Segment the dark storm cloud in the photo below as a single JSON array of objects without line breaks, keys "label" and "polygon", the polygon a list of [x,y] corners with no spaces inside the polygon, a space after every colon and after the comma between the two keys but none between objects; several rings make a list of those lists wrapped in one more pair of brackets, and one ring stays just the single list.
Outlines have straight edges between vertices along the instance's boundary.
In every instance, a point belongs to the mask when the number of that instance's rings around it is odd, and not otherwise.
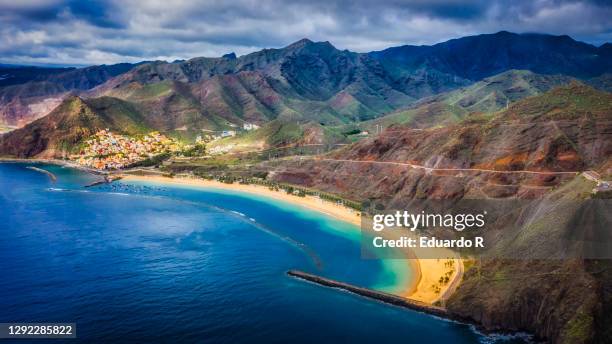
[{"label": "dark storm cloud", "polygon": [[118,8],[111,3],[104,1],[96,0],[98,1],[75,1],[68,4],[67,9],[73,16],[97,26],[107,28],[123,28],[125,24],[119,14],[120,12],[120,8]]},{"label": "dark storm cloud", "polygon": [[197,56],[218,56],[231,51],[242,54],[268,47],[282,47],[304,37],[312,39],[329,41],[339,48],[360,51],[370,51],[403,44],[430,44],[466,35],[506,30],[516,32],[541,32],[555,34],[568,34],[574,38],[596,44],[604,43],[612,38],[612,8],[609,1],[524,0],[520,1],[497,0],[489,1],[418,0],[406,1],[326,0],[292,1],[268,0],[200,1],[162,0],[140,1],[100,0],[92,1],[48,0],[0,0],[0,63],[69,64],[78,65],[161,59],[167,60],[182,59]]}]

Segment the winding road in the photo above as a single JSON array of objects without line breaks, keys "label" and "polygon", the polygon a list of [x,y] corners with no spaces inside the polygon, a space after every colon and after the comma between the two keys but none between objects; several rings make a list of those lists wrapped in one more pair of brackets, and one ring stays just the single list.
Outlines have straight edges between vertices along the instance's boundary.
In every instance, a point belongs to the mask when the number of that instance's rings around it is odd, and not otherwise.
[{"label": "winding road", "polygon": [[411,167],[411,168],[424,170],[428,172],[437,171],[443,171],[450,172],[454,171],[461,172],[480,172],[493,173],[516,174],[528,174],[547,175],[570,174],[578,175],[584,171],[542,171],[520,170],[499,170],[475,168],[439,168],[429,167],[422,165],[402,162],[390,161],[378,161],[360,160],[338,159],[323,158],[313,157],[309,157],[309,159],[320,161],[341,162],[372,164],[390,165]]}]

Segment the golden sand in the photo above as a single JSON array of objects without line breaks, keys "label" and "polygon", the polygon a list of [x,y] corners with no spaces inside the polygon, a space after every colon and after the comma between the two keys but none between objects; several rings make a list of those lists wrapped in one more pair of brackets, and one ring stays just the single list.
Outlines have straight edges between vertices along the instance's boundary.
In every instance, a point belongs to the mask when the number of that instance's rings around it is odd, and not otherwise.
[{"label": "golden sand", "polygon": [[232,184],[223,183],[218,181],[193,178],[179,177],[171,178],[160,176],[148,176],[122,175],[123,180],[127,181],[134,180],[149,181],[167,184],[214,188],[231,190],[259,195],[294,204],[323,213],[335,218],[355,225],[360,227],[361,221],[359,212],[335,203],[326,201],[312,196],[300,197],[288,194],[282,191],[274,191],[265,186],[250,184],[240,184],[236,183]]}]

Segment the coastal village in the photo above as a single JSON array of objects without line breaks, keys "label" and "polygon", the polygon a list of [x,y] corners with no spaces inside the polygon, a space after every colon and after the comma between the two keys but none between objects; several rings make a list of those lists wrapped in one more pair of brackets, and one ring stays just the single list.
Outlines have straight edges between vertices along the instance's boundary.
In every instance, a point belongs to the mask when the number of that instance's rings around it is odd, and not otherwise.
[{"label": "coastal village", "polygon": [[85,141],[84,145],[78,155],[73,157],[79,165],[99,169],[120,169],[128,167],[137,163],[164,153],[168,153],[177,152],[183,149],[182,144],[175,140],[157,132],[152,132],[146,135],[139,137],[133,137],[116,134],[107,129],[99,131],[89,139]]},{"label": "coastal village", "polygon": [[[130,136],[113,133],[108,129],[104,129],[99,131],[91,137],[85,141],[83,146],[76,155],[71,156],[71,160],[82,166],[98,169],[113,170],[128,168],[138,163],[162,154],[175,153],[178,155],[183,151],[187,149],[193,148],[193,145],[187,145],[182,143],[175,139],[166,136],[156,131],[140,136]],[[223,130],[217,134],[205,135],[197,135],[195,142],[195,146],[211,141],[218,140],[223,138],[235,136],[237,132],[236,130]],[[247,131],[258,129],[258,125],[250,123],[244,123],[242,130]]]}]

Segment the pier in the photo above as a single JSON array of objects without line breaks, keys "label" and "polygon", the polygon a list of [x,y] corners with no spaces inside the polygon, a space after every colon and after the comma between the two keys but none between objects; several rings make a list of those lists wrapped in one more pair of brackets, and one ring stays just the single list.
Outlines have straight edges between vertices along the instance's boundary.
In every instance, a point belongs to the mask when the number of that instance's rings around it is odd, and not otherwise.
[{"label": "pier", "polygon": [[52,173],[46,170],[32,166],[28,166],[27,168],[31,170],[32,170],[43,173],[48,175],[53,182],[55,182],[57,181],[57,177]]},{"label": "pier", "polygon": [[95,181],[91,183],[84,186],[85,188],[92,187],[98,185],[111,183],[118,180],[119,180],[123,178],[119,176],[105,175],[102,180]]},{"label": "pier", "polygon": [[334,288],[345,290],[361,296],[380,301],[397,306],[406,308],[442,317],[448,318],[449,315],[446,309],[441,307],[435,306],[418,301],[405,298],[395,295],[383,292],[357,286],[323,277],[297,270],[289,270],[287,275],[324,286]]}]

